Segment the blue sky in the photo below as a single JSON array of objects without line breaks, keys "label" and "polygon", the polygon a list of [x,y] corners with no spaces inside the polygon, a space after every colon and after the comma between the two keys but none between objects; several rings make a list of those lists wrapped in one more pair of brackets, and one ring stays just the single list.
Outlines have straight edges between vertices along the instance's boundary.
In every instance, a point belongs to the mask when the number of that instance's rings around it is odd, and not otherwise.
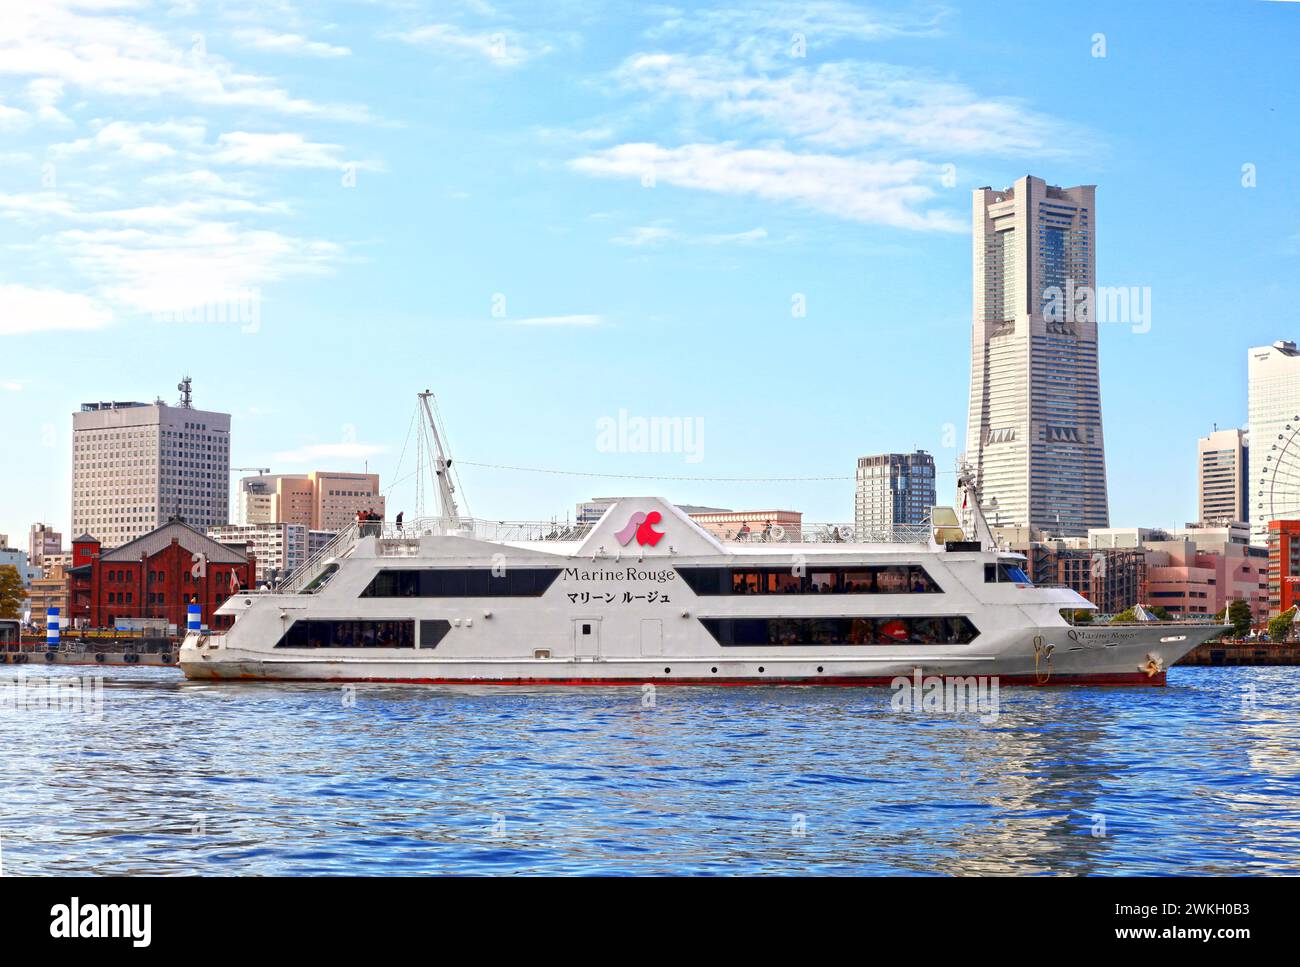
[{"label": "blue sky", "polygon": [[[1177,525],[1195,515],[1195,438],[1212,427],[1244,424],[1246,347],[1300,335],[1293,288],[1300,279],[1300,2],[856,4],[828,0],[672,6],[624,3],[174,2],[7,0],[0,30],[0,380],[8,470],[0,479],[0,530],[18,542],[37,518],[68,527],[71,413],[82,400],[173,398],[181,374],[193,376],[197,404],[233,413],[233,463],[285,471],[370,468],[393,480],[419,389],[436,391],[460,460],[602,473],[700,477],[851,476],[858,454],[924,446],[951,470],[965,432],[970,322],[970,189],[1035,174],[1057,185],[1098,184],[1098,284],[1151,287],[1152,328],[1102,327],[1102,386],[1113,525]],[[464,468],[470,510],[488,518],[547,518],[594,494],[657,492],[680,502],[801,509],[809,520],[851,519],[852,482],[625,481]],[[611,452],[599,445],[598,422],[620,413],[702,420],[700,454]],[[256,321],[214,318],[223,306],[256,307]],[[415,512],[410,483],[397,487],[390,507]]]}]

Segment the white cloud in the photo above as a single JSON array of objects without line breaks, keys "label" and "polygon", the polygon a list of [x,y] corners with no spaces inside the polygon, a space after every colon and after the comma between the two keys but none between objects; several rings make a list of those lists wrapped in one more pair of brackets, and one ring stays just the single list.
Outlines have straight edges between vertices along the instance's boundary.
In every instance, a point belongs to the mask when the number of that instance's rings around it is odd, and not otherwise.
[{"label": "white cloud", "polygon": [[631,143],[588,154],[569,163],[576,170],[597,176],[645,179],[651,176],[655,183],[742,196],[746,195],[795,204],[836,217],[909,229],[962,232],[968,228],[964,220],[951,212],[926,207],[936,193],[926,182],[938,184],[938,167],[917,161],[869,161],[833,155],[798,153],[781,148],[743,148],[733,144],[691,144],[675,148],[646,143]]},{"label": "white cloud", "polygon": [[734,233],[713,234],[702,236],[700,241],[706,244],[720,245],[727,244],[748,244],[768,239],[768,233],[762,226],[750,230]]},{"label": "white cloud", "polygon": [[613,238],[613,243],[634,247],[641,247],[658,245],[675,239],[678,235],[673,230],[664,226],[657,225],[653,226],[635,226],[620,235]]},{"label": "white cloud", "polygon": [[172,157],[178,153],[176,147],[167,141],[174,141],[193,147],[202,143],[205,133],[204,124],[197,122],[138,123],[119,121],[112,121],[102,126],[93,136],[51,146],[51,151],[56,157],[92,152],[100,156],[107,154],[119,154],[129,159],[149,163]]},{"label": "white cloud", "polygon": [[511,36],[502,31],[469,31],[448,23],[426,25],[395,34],[397,39],[416,46],[445,49],[482,56],[495,65],[501,67],[515,67],[550,50],[549,46],[530,47],[516,36]]},{"label": "white cloud", "polygon": [[635,55],[623,63],[615,75],[626,87],[660,98],[676,98],[711,108],[718,119],[730,123],[753,123],[775,134],[803,139],[814,145],[839,149],[899,148],[948,157],[977,154],[1010,156],[1067,154],[1087,142],[1081,131],[1033,110],[1018,99],[981,97],[963,85],[908,68],[869,62],[828,63],[815,68],[795,67],[783,72],[754,70],[751,65],[715,55],[696,56],[656,53]]},{"label": "white cloud", "polygon": [[279,53],[305,55],[328,58],[348,57],[352,52],[349,48],[311,40],[299,34],[287,33],[278,33],[258,28],[237,31],[235,35],[238,40],[250,47],[260,50]]},{"label": "white cloud", "polygon": [[877,10],[839,0],[748,0],[742,4],[684,11],[670,8],[667,18],[649,32],[652,37],[701,37],[711,46],[755,51],[763,48],[787,53],[795,43],[797,34],[810,49],[843,41],[874,41],[935,34],[949,11],[938,5],[927,10],[918,5],[909,9],[894,11]]},{"label": "white cloud", "polygon": [[0,194],[0,213],[19,218],[72,217],[77,214],[77,210],[67,198],[53,191],[44,191],[18,194]]},{"label": "white cloud", "polygon": [[298,238],[270,230],[247,228],[232,223],[203,221],[171,228],[77,228],[57,233],[53,240],[61,252],[112,302],[141,312],[174,315],[194,306],[229,302],[232,298],[288,276],[326,272],[343,257],[341,247],[329,242]]},{"label": "white cloud", "polygon": [[514,325],[525,326],[555,326],[560,327],[569,326],[584,327],[597,326],[603,323],[603,317],[597,314],[575,314],[567,315],[536,317],[531,317],[512,321]]},{"label": "white cloud", "polygon": [[291,132],[263,133],[236,131],[221,134],[211,160],[218,163],[241,166],[262,166],[296,168],[339,168],[348,163],[355,164],[358,168],[374,170],[383,167],[372,161],[350,162],[342,155],[341,145],[308,141],[303,135]]},{"label": "white cloud", "polygon": [[4,14],[0,19],[0,74],[36,78],[76,88],[86,94],[134,99],[138,104],[168,95],[203,104],[264,109],[281,114],[326,117],[354,122],[371,119],[365,106],[350,104],[322,104],[291,95],[270,78],[242,71],[208,49],[202,34],[190,34],[188,48],[176,45],[161,31],[136,20],[106,15],[123,4],[104,3],[100,7],[75,0],[6,0]]},{"label": "white cloud", "polygon": [[63,124],[71,123],[70,119],[56,106],[63,95],[63,85],[61,81],[51,78],[37,78],[28,83],[25,90],[26,99],[35,107],[37,118],[42,121]]},{"label": "white cloud", "polygon": [[0,101],[0,130],[24,127],[31,121],[28,113],[18,108],[10,107]]},{"label": "white cloud", "polygon": [[107,325],[112,319],[111,311],[86,295],[50,289],[37,289],[15,284],[0,284],[0,335],[9,335],[63,330],[84,331],[99,329]]},{"label": "white cloud", "polygon": [[274,464],[310,464],[325,460],[363,460],[382,453],[389,449],[384,445],[368,444],[353,442],[304,445],[292,450],[275,453],[271,459]]},{"label": "white cloud", "polygon": [[239,182],[232,181],[208,169],[188,170],[190,171],[168,172],[144,178],[145,183],[159,187],[208,192],[215,194],[247,197],[253,193],[249,187]]},{"label": "white cloud", "polygon": [[670,242],[687,245],[712,245],[747,244],[765,240],[768,236],[766,229],[759,227],[742,232],[705,234],[696,236],[684,234],[663,224],[643,226],[635,226],[610,240],[617,244],[633,247],[656,247]]}]

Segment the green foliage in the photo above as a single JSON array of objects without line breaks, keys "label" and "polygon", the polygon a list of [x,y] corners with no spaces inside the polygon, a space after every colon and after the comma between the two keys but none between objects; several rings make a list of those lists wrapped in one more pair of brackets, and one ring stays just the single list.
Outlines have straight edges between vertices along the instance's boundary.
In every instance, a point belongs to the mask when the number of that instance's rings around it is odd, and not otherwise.
[{"label": "green foliage", "polygon": [[1276,641],[1285,640],[1290,637],[1297,608],[1293,607],[1287,611],[1271,619],[1268,625],[1268,632],[1270,639]]},{"label": "green foliage", "polygon": [[14,565],[2,565],[0,569],[0,618],[13,619],[21,618],[24,604],[27,596],[20,573]]},{"label": "green foliage", "polygon": [[1232,601],[1226,609],[1218,613],[1215,620],[1233,625],[1232,631],[1227,633],[1236,638],[1244,638],[1249,634],[1253,621],[1253,616],[1249,604],[1244,600],[1238,599]]}]

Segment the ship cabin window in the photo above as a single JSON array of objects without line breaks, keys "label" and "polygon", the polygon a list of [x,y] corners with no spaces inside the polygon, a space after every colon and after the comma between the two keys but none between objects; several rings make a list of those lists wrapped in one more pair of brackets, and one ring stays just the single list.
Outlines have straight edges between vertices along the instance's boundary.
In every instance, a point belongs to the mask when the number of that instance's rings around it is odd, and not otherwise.
[{"label": "ship cabin window", "polygon": [[861,594],[942,593],[941,589],[924,568],[918,565],[892,565],[888,566],[808,566],[797,569],[786,567],[717,568],[699,567],[685,567],[677,569],[686,584],[698,595],[815,594]]},{"label": "ship cabin window", "polygon": [[360,597],[538,597],[546,592],[560,573],[559,568],[505,568],[499,574],[490,568],[458,569],[457,568],[381,569],[362,593]]},{"label": "ship cabin window", "polygon": [[725,646],[813,646],[925,644],[968,644],[980,633],[966,616],[928,616],[921,617],[762,618],[701,618],[701,622],[719,644]]},{"label": "ship cabin window", "polygon": [[277,644],[276,648],[415,648],[415,620],[351,620],[305,619],[294,621]]},{"label": "ship cabin window", "polygon": [[1026,573],[1019,566],[1002,562],[995,564],[984,564],[985,583],[1011,583],[1028,586],[1032,586],[1032,582]]}]

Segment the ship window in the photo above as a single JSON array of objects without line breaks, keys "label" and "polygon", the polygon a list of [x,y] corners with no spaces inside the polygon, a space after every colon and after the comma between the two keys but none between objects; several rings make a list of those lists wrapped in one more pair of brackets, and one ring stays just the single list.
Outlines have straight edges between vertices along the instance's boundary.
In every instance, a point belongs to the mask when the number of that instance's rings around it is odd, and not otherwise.
[{"label": "ship window", "polygon": [[942,593],[942,589],[921,565],[891,565],[819,567],[812,569],[748,567],[736,568],[681,567],[677,569],[684,582],[699,596],[771,594],[863,594]]},{"label": "ship window", "polygon": [[361,597],[536,597],[545,593],[561,572],[556,568],[506,568],[501,574],[487,568],[465,569],[439,568],[409,569],[387,569],[379,571],[362,593]]},{"label": "ship window", "polygon": [[419,624],[419,649],[434,649],[450,629],[450,621],[441,619],[421,620]]},{"label": "ship window", "polygon": [[349,620],[306,619],[294,621],[277,644],[276,648],[413,648],[415,644],[415,622],[411,620]]},{"label": "ship window", "polygon": [[701,618],[701,623],[721,646],[818,646],[918,644],[965,644],[974,640],[979,633],[967,616],[799,618]]},{"label": "ship window", "polygon": [[1001,562],[997,564],[985,564],[985,583],[999,583],[1004,582],[1025,585],[1032,585],[1030,578],[1020,567]]}]

